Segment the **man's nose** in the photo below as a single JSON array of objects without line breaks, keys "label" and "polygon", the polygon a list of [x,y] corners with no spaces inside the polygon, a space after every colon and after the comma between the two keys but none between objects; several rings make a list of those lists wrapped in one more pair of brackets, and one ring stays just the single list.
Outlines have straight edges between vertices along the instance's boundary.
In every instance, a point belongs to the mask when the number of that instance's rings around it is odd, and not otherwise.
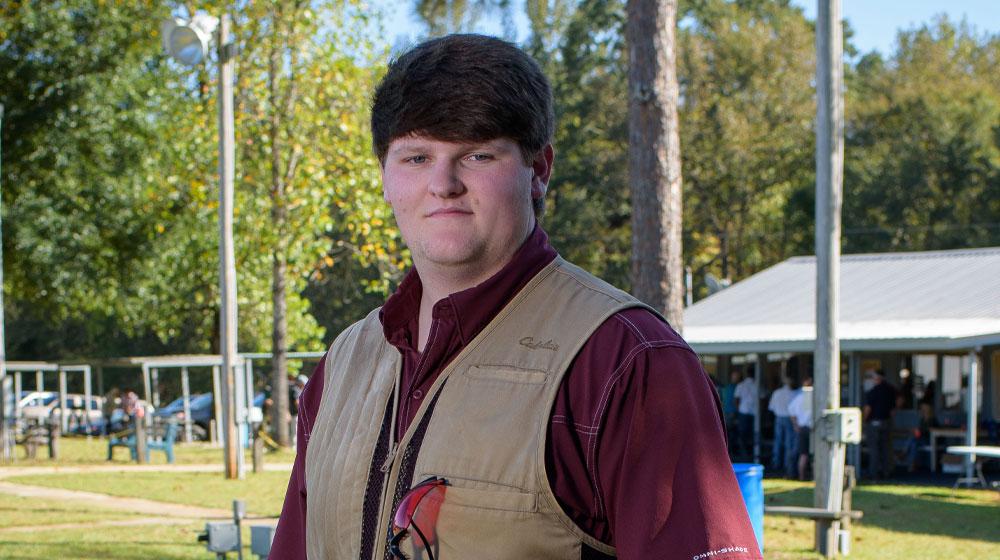
[{"label": "man's nose", "polygon": [[465,187],[458,175],[457,170],[457,165],[449,161],[443,160],[438,162],[433,166],[429,179],[428,189],[431,194],[443,198],[450,198],[460,195],[465,192]]}]

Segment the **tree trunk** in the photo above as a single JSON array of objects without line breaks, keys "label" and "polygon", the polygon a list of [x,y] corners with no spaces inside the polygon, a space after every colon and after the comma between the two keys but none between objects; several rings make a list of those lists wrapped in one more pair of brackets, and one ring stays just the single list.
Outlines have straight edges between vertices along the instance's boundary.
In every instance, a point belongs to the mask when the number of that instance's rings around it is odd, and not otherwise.
[{"label": "tree trunk", "polygon": [[[281,66],[282,48],[276,39],[272,44],[269,60],[269,93],[271,110],[268,134],[271,147],[271,220],[277,236],[272,259],[272,308],[273,312],[272,335],[272,433],[276,442],[282,446],[289,446],[291,442],[289,427],[290,416],[289,389],[287,374],[287,313],[286,290],[287,250],[286,234],[287,210],[285,200],[286,184],[282,168],[281,123],[281,112],[274,107],[279,104],[280,95],[278,78]],[[281,19],[280,12],[274,16],[275,25]]]},{"label": "tree trunk", "polygon": [[[290,411],[287,357],[287,309],[285,292],[286,288],[286,258],[283,251],[277,250],[273,257],[272,299],[273,313],[272,346],[272,396],[273,402],[272,431],[276,442],[283,446],[289,446],[291,442],[290,431]],[[272,216],[278,213],[276,207],[272,212]]]},{"label": "tree trunk", "polygon": [[676,330],[681,331],[683,318],[682,240],[681,167],[678,108],[679,91],[676,73],[675,37],[677,0],[628,0],[626,35],[629,51],[629,172],[632,202],[632,288],[636,297],[662,312]]}]

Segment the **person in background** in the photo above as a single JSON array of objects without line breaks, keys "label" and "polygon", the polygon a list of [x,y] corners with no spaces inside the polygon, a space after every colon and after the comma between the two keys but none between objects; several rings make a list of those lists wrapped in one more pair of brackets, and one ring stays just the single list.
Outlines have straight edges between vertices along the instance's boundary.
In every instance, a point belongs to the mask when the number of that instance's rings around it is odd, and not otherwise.
[{"label": "person in background", "polygon": [[104,399],[102,405],[102,414],[104,421],[104,435],[110,435],[114,430],[112,428],[112,419],[115,410],[119,407],[120,393],[120,389],[117,387],[113,387],[104,395]]},{"label": "person in background", "polygon": [[802,381],[802,386],[791,401],[788,407],[790,417],[796,437],[795,454],[797,458],[797,472],[799,480],[807,480],[807,474],[810,461],[810,438],[812,426],[812,406],[813,398],[812,377],[807,377]]},{"label": "person in background", "polygon": [[865,395],[865,403],[863,409],[864,428],[869,458],[869,477],[876,480],[887,477],[891,474],[891,421],[896,402],[896,389],[886,381],[881,371],[870,370],[867,375],[871,382],[871,387]]},{"label": "person in background", "polygon": [[[307,376],[300,374],[289,384],[289,410],[291,417],[291,426],[297,426],[299,410],[299,399],[308,380]],[[292,445],[296,446],[296,436],[297,430],[291,430],[292,440]]]},{"label": "person in background", "polygon": [[736,442],[738,436],[737,425],[737,411],[735,395],[735,389],[740,380],[740,375],[738,371],[731,371],[728,383],[722,386],[719,392],[725,422],[730,454],[734,453]]},{"label": "person in background", "polygon": [[771,466],[773,470],[785,473],[789,478],[794,477],[795,465],[794,453],[795,449],[795,436],[792,421],[789,415],[788,405],[795,396],[797,391],[793,389],[791,379],[787,376],[782,376],[782,386],[775,390],[770,397],[768,408],[775,416],[775,424]]},{"label": "person in background", "polygon": [[736,401],[738,424],[738,454],[741,459],[747,460],[753,457],[754,420],[757,407],[758,394],[757,387],[753,372],[748,372],[743,380],[737,384],[734,395]]}]

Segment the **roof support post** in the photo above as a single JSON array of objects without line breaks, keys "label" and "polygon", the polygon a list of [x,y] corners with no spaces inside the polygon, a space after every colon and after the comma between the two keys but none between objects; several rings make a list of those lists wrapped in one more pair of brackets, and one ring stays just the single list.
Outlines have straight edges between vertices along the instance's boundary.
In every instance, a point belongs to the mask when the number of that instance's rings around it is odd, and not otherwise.
[{"label": "roof support post", "polygon": [[[971,447],[977,444],[978,411],[979,355],[982,349],[977,348],[970,351],[969,355],[970,361],[966,402],[967,408],[966,429],[966,445]],[[974,479],[974,469],[976,457],[973,453],[964,456],[964,463],[965,479],[970,480]]]},{"label": "roof support post", "polygon": [[184,438],[186,443],[191,443],[193,439],[192,434],[190,399],[189,370],[185,365],[181,370],[182,393],[184,418]]}]

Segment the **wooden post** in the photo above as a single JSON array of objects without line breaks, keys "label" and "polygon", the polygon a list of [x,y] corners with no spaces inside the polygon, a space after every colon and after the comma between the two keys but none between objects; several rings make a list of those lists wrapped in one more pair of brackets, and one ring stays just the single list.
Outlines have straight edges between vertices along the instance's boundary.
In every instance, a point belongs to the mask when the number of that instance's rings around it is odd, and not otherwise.
[{"label": "wooden post", "polygon": [[48,453],[51,460],[58,460],[59,456],[59,449],[60,427],[58,423],[50,422],[47,426]]},{"label": "wooden post", "polygon": [[151,368],[150,371],[152,395],[150,402],[154,408],[160,408],[160,393],[159,372],[159,368]]},{"label": "wooden post", "polygon": [[184,439],[186,443],[191,443],[193,439],[192,434],[192,423],[190,407],[190,397],[189,374],[189,369],[185,366],[181,368],[182,391],[184,420]]},{"label": "wooden post", "polygon": [[[979,355],[982,347],[978,347],[969,352],[970,366],[968,377],[966,404],[966,446],[975,446],[977,442],[978,413]],[[964,457],[965,480],[976,480],[974,471],[976,462],[976,454],[969,454]]]},{"label": "wooden post", "polygon": [[[839,409],[840,351],[837,324],[839,317],[840,226],[843,173],[843,80],[842,29],[840,0],[818,0],[818,12],[816,29],[817,72],[816,173],[815,232],[817,279],[816,316],[815,376],[813,404],[815,454],[814,467],[816,483],[814,497],[815,507],[833,511],[841,511],[845,444],[828,441],[826,424],[823,420],[825,411]],[[816,519],[815,547],[822,554],[829,558],[835,553],[839,521],[828,519]]]},{"label": "wooden post", "polygon": [[68,431],[69,409],[67,399],[67,378],[66,371],[60,367],[58,371],[59,408],[60,414],[60,422],[63,431]]},{"label": "wooden post", "polygon": [[761,430],[761,425],[762,421],[760,404],[764,389],[764,379],[766,363],[766,354],[761,353],[756,355],[755,367],[756,375],[755,379],[756,385],[756,398],[754,404],[754,426],[753,449],[753,459],[755,463],[761,463],[761,441],[762,437]]},{"label": "wooden post", "polygon": [[135,436],[136,462],[140,464],[146,464],[146,434],[145,417],[141,418],[136,414],[133,418],[133,427]]},{"label": "wooden post", "polygon": [[222,423],[220,430],[224,444],[225,477],[229,479],[239,478],[237,451],[238,447],[235,412],[234,392],[235,382],[234,373],[237,357],[237,310],[235,264],[233,248],[233,221],[235,140],[233,108],[234,46],[229,44],[229,16],[223,13],[218,28],[217,46],[219,57],[219,71],[218,76],[220,201],[219,210],[220,240],[220,272],[221,318],[220,325],[222,364],[221,387]]},{"label": "wooden post", "polygon": [[253,443],[253,455],[252,453],[253,469],[253,473],[259,473],[264,471],[264,443],[262,438],[256,435],[255,435]]}]

